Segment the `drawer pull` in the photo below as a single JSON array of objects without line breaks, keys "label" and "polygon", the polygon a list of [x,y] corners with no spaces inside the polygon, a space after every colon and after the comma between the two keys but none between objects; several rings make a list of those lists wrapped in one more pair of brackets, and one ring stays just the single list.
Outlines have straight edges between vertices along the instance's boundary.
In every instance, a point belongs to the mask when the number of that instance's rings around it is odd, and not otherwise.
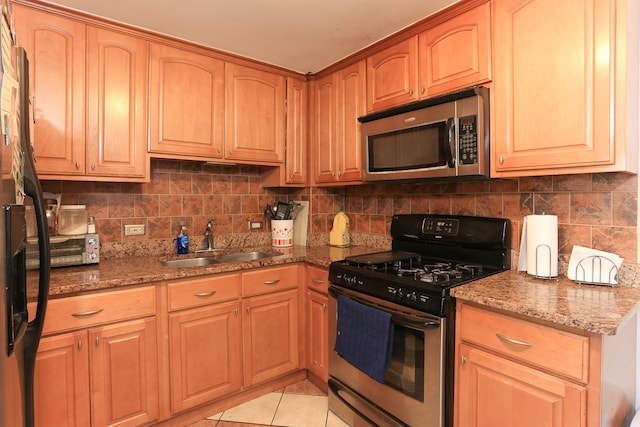
[{"label": "drawer pull", "polygon": [[319,279],[314,278],[313,280],[312,278],[312,283],[317,284],[324,284],[325,282],[325,280]]},{"label": "drawer pull", "polygon": [[508,343],[521,346],[527,347],[531,347],[532,345],[533,344],[513,339],[505,336],[498,333],[496,333],[496,336],[501,340]]},{"label": "drawer pull", "polygon": [[105,309],[96,309],[98,310],[93,310],[84,312],[74,313],[70,314],[74,317],[84,317],[100,313]]},{"label": "drawer pull", "polygon": [[275,280],[264,281],[263,284],[271,286],[274,285],[278,284],[280,281],[279,279],[275,279]]},{"label": "drawer pull", "polygon": [[193,294],[197,297],[207,297],[215,294],[217,291],[213,290],[215,291],[204,292]]}]

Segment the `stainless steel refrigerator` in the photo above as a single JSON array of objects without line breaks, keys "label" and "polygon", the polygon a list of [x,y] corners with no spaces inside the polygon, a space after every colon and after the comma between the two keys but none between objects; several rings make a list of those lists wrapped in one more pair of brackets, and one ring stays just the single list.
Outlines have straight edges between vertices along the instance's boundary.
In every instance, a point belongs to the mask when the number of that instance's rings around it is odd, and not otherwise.
[{"label": "stainless steel refrigerator", "polygon": [[[0,308],[0,426],[32,426],[34,422],[33,388],[35,359],[43,325],[48,294],[50,266],[49,255],[49,239],[41,187],[36,174],[32,154],[31,133],[32,126],[27,57],[24,49],[15,46],[6,27],[2,29],[2,81],[0,103],[1,136],[0,163],[2,167],[2,177],[0,185],[0,204],[2,211],[0,218],[0,230],[4,231],[0,237]],[[40,275],[28,284],[26,269],[26,234],[25,203],[33,203],[36,216],[36,227],[39,238]],[[37,301],[36,313],[27,313],[27,301]],[[3,15],[2,26],[8,24]]]}]

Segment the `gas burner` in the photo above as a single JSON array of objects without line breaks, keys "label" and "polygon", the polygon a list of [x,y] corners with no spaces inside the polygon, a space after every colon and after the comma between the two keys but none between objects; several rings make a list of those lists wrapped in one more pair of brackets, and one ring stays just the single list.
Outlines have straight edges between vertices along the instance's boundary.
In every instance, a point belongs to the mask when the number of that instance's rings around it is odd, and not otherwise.
[{"label": "gas burner", "polygon": [[428,273],[438,270],[448,270],[452,268],[452,264],[451,263],[443,262],[435,262],[431,263],[422,265],[422,268]]},{"label": "gas burner", "polygon": [[425,271],[420,268],[398,268],[396,271],[396,275],[399,277],[412,277],[413,275],[414,280],[417,280],[424,272]]},{"label": "gas burner", "polygon": [[472,264],[462,264],[457,266],[457,269],[466,272],[472,278],[481,273],[483,273],[483,269],[482,265]]}]

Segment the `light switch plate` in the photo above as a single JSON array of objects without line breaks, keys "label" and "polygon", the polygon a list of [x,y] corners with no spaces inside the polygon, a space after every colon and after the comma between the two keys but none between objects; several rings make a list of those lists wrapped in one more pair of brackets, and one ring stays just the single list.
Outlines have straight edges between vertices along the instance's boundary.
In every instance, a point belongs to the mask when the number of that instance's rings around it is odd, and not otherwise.
[{"label": "light switch plate", "polygon": [[125,236],[145,235],[145,225],[141,224],[137,224],[139,225],[124,225],[124,231]]}]

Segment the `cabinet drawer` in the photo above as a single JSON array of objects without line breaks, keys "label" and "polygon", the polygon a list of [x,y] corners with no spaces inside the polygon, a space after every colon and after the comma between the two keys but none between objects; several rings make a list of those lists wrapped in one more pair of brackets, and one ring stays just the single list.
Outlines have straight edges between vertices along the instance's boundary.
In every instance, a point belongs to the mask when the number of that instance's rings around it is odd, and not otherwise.
[{"label": "cabinet drawer", "polygon": [[275,267],[246,272],[242,276],[243,296],[250,296],[263,294],[291,288],[297,287],[298,283],[297,271],[298,265]]},{"label": "cabinet drawer", "polygon": [[213,303],[240,298],[240,273],[197,278],[187,279],[169,283],[168,286],[168,292],[169,310],[173,311],[188,308],[201,306]]},{"label": "cabinet drawer", "polygon": [[43,330],[43,335],[69,330],[79,329],[96,325],[135,318],[156,315],[156,290],[155,286],[117,291],[111,291],[50,300],[47,304],[47,308]]},{"label": "cabinet drawer", "polygon": [[324,294],[328,294],[328,270],[321,268],[311,266],[307,266],[306,283],[308,288]]},{"label": "cabinet drawer", "polygon": [[464,341],[476,344],[500,353],[514,359],[528,363],[584,382],[588,382],[589,350],[589,338],[587,337],[529,322],[475,307],[462,304],[459,308],[459,338]]}]

